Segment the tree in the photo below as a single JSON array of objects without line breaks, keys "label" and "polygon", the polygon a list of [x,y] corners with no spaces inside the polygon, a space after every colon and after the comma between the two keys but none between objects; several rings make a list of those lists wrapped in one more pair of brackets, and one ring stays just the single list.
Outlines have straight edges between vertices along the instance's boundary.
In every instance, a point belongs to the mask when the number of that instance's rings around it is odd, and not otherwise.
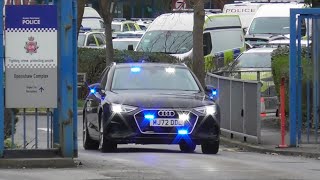
[{"label": "tree", "polygon": [[204,0],[192,0],[192,5],[194,9],[194,17],[193,38],[193,52],[192,65],[192,69],[195,74],[199,80],[202,86],[205,86],[205,70],[204,63],[203,42],[203,31],[205,15],[204,6]]},{"label": "tree", "polygon": [[77,32],[79,35],[79,33],[81,26],[83,16],[86,3],[87,3],[87,0],[78,0],[78,10],[77,17],[78,15],[77,20],[78,20],[77,23]]},{"label": "tree", "polygon": [[99,0],[100,12],[105,24],[105,28],[106,44],[106,64],[107,66],[113,62],[114,57],[114,53],[112,41],[112,26],[113,14],[114,14],[117,1],[118,0]]}]

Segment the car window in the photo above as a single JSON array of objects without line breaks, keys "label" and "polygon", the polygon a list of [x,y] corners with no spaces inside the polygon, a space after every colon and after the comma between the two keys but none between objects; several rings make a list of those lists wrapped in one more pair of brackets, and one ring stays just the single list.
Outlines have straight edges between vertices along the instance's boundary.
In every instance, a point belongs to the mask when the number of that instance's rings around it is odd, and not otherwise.
[{"label": "car window", "polygon": [[103,72],[101,78],[100,76],[101,81],[100,82],[102,89],[106,89],[107,79],[108,81],[108,75],[110,68],[110,66],[109,66],[105,68]]},{"label": "car window", "polygon": [[228,29],[219,31],[214,31],[211,33],[211,37],[213,42],[213,53],[221,52],[227,50],[233,49],[236,48],[240,48],[244,46],[244,42],[243,33],[242,29]]},{"label": "car window", "polygon": [[136,31],[137,30],[134,25],[133,23],[129,23],[127,24],[128,26],[130,31]]},{"label": "car window", "polygon": [[97,46],[94,35],[92,34],[91,33],[88,37],[87,41],[86,46]]},{"label": "car window", "polygon": [[83,34],[79,34],[78,39],[78,46],[80,47],[85,45],[85,37],[87,37]]},{"label": "car window", "polygon": [[147,27],[143,25],[139,25],[139,26],[142,31],[146,31],[147,29]]},{"label": "car window", "polygon": [[234,62],[232,66],[232,70],[237,70],[241,68],[271,68],[271,52],[258,52],[256,53],[244,53],[238,57],[236,61]]},{"label": "car window", "polygon": [[290,32],[290,28],[289,30],[290,25],[290,21],[289,17],[260,17],[253,19],[253,20],[250,26],[249,33],[250,34],[271,34],[269,33],[278,34],[289,34]]},{"label": "car window", "polygon": [[104,29],[105,27],[105,25],[103,21],[101,19],[100,22],[101,29]]},{"label": "car window", "polygon": [[126,24],[123,25],[123,30],[124,32],[129,31],[128,25]]},{"label": "car window", "polygon": [[98,45],[98,46],[102,46],[105,45],[105,41],[101,36],[100,34],[95,34],[95,37],[97,41]]},{"label": "car window", "polygon": [[115,32],[120,32],[121,30],[121,25],[119,24],[112,24],[112,31]]},{"label": "car window", "polygon": [[115,71],[112,82],[112,91],[123,90],[162,90],[185,91],[190,91],[197,92],[199,91],[199,87],[196,82],[194,78],[189,70],[184,68],[176,68],[154,67],[133,67],[133,69],[129,67],[123,68],[117,68]]},{"label": "car window", "polygon": [[128,45],[133,45],[134,49],[138,43],[138,41],[113,41],[113,48],[119,50],[126,50],[128,49]]},{"label": "car window", "polygon": [[210,32],[206,32],[205,34],[204,32],[203,39],[203,44],[204,48],[203,46],[204,52],[204,56],[205,56],[211,53],[212,49],[212,45],[211,36]]},{"label": "car window", "polygon": [[141,40],[137,48],[138,51],[147,52],[160,52],[170,54],[181,54],[189,52],[192,49],[193,45],[193,36],[192,31],[166,31],[162,30],[164,31],[152,31],[146,32],[146,33]]}]

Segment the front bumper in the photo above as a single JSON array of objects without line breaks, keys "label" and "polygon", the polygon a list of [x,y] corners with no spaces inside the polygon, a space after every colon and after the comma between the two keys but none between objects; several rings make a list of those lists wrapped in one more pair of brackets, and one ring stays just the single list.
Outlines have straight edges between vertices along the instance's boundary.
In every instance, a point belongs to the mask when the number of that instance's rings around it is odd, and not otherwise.
[{"label": "front bumper", "polygon": [[[116,114],[112,113],[107,114],[104,118],[104,138],[112,141],[118,144],[125,144],[129,143],[144,144],[178,144],[184,142],[192,142],[196,144],[200,144],[204,142],[218,141],[220,133],[220,125],[219,114],[206,116],[200,114],[196,112],[190,111],[190,122],[188,125],[181,127],[152,127],[149,122],[145,122],[139,113],[144,111],[136,111],[131,113]],[[178,129],[183,129],[187,130],[188,134],[178,134]]]}]

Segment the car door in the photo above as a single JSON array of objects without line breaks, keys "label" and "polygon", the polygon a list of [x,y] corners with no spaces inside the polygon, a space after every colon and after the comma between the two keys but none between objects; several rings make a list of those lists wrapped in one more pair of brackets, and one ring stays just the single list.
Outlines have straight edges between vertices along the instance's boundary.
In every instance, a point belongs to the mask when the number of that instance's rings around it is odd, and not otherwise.
[{"label": "car door", "polygon": [[[85,107],[85,111],[88,125],[90,133],[91,134],[98,137],[99,135],[99,109],[101,106],[102,98],[101,93],[94,88],[95,87],[90,86],[90,91],[86,99]],[[103,72],[100,78],[99,84],[102,90],[104,90],[106,85],[107,77],[110,68],[108,66]]]}]

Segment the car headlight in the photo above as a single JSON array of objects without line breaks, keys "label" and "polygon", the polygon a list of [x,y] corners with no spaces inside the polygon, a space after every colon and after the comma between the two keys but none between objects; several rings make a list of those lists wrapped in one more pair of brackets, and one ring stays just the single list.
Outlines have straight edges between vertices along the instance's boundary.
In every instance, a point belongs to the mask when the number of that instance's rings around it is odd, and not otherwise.
[{"label": "car headlight", "polygon": [[115,113],[128,113],[133,111],[138,108],[136,107],[126,105],[116,104],[111,104],[111,111]]},{"label": "car headlight", "polygon": [[195,108],[194,110],[200,113],[208,115],[212,115],[216,114],[217,110],[217,109],[216,105],[209,105],[211,106],[206,106]]}]

